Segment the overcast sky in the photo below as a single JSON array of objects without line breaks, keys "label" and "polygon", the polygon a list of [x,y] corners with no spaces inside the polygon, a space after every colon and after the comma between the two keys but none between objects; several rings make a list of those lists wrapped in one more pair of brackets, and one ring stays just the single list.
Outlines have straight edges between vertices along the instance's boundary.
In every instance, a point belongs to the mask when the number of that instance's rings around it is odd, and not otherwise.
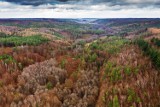
[{"label": "overcast sky", "polygon": [[0,18],[160,18],[160,0],[0,0]]}]

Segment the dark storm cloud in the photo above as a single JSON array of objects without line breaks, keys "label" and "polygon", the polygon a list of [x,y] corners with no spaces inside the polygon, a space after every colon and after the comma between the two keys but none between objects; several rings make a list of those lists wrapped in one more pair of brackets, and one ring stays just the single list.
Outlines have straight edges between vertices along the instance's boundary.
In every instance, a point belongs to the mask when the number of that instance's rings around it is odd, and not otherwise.
[{"label": "dark storm cloud", "polygon": [[44,4],[56,3],[56,1],[50,0],[3,0],[5,1],[18,4],[25,5],[29,5],[38,6]]},{"label": "dark storm cloud", "polygon": [[[45,4],[52,4],[52,5],[56,4],[65,3],[66,2],[67,4],[68,1],[72,1],[70,0],[0,0],[1,1],[5,1],[18,4],[25,5],[30,5],[37,6]],[[75,0],[72,2],[74,2],[79,0]]]},{"label": "dark storm cloud", "polygon": [[117,6],[115,5],[124,6],[128,6],[130,5],[139,7],[152,6],[159,7],[160,5],[160,0],[2,0],[5,1],[18,4],[23,5],[28,5],[37,6],[47,4],[53,5],[58,4],[76,4],[87,5],[85,4],[90,5],[105,4],[108,6]]},{"label": "dark storm cloud", "polygon": [[105,3],[111,6],[117,6],[115,5],[124,6],[130,6],[130,5],[139,7],[152,6],[159,6],[160,4],[160,0],[93,0],[92,4],[95,3]]}]

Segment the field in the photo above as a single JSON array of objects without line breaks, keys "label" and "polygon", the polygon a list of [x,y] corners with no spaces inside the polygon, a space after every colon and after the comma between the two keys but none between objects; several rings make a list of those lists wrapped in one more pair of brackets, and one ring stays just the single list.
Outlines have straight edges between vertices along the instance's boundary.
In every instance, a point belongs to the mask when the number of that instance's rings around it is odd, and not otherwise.
[{"label": "field", "polygon": [[24,45],[38,45],[43,43],[44,42],[48,41],[48,39],[46,38],[41,37],[41,35],[36,35],[32,36],[25,37],[17,36],[10,36],[6,37],[8,36],[4,37],[1,37],[0,40],[0,44],[1,44],[8,47],[12,47]]},{"label": "field", "polygon": [[0,107],[158,107],[160,104],[160,30],[160,19],[98,19],[88,22],[84,18],[84,22],[78,19],[1,19],[0,22]]}]

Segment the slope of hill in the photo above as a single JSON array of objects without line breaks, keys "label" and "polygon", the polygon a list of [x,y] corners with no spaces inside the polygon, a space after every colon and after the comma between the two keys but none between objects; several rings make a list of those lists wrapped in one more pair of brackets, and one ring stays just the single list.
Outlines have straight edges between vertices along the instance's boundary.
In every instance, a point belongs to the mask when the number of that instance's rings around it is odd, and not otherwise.
[{"label": "slope of hill", "polygon": [[[95,22],[91,24],[78,23],[74,21],[77,19],[6,19],[4,20],[0,20],[1,27],[0,28],[0,78],[0,107],[131,107],[158,107],[160,104],[160,83],[159,85],[160,77],[160,34],[159,30],[155,24],[160,20],[158,19],[96,19],[88,22]],[[124,30],[128,34],[119,34]],[[140,29],[132,26],[137,25]],[[84,19],[85,22],[89,20],[91,19]],[[154,25],[154,29],[150,27]]]}]

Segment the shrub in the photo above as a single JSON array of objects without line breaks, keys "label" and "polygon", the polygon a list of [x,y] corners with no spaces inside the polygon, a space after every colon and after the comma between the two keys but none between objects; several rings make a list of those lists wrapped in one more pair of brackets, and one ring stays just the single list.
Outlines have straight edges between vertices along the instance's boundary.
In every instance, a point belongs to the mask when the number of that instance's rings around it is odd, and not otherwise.
[{"label": "shrub", "polygon": [[119,67],[115,67],[114,64],[115,63],[109,62],[108,62],[106,67],[104,77],[103,75],[103,80],[107,77],[105,76],[109,76],[110,80],[113,82],[114,82],[122,78],[121,75],[120,68]]},{"label": "shrub", "polygon": [[4,82],[0,81],[0,88],[3,87],[3,83]]},{"label": "shrub", "polygon": [[60,64],[61,68],[63,68],[64,70],[66,63],[66,61],[67,60],[63,59]]},{"label": "shrub", "polygon": [[139,67],[136,68],[135,67],[133,72],[135,73],[133,74],[137,74],[139,71]]},{"label": "shrub", "polygon": [[85,45],[85,41],[82,40],[78,42],[79,45],[84,46]]},{"label": "shrub", "polygon": [[54,35],[59,38],[64,38],[63,35],[59,34],[61,33],[55,32],[54,31]]},{"label": "shrub", "polygon": [[135,90],[129,88],[127,91],[127,96],[128,94],[127,101],[130,102],[135,102],[139,103],[141,101],[137,94],[133,91]]},{"label": "shrub", "polygon": [[111,72],[112,68],[112,66],[113,66],[111,62],[108,62],[106,68],[105,69],[105,73],[103,77],[103,81],[105,79],[109,72]]},{"label": "shrub", "polygon": [[140,48],[141,48],[144,53],[150,57],[154,65],[159,69],[160,67],[160,55],[159,51],[155,50],[157,49],[152,48],[152,46],[147,42],[142,39],[138,39],[137,41],[136,39],[136,42]]},{"label": "shrub", "polygon": [[51,82],[49,82],[46,84],[46,88],[49,90],[53,88],[53,86]]},{"label": "shrub", "polygon": [[94,42],[94,43],[91,44],[91,49],[98,49],[99,48],[98,44]]},{"label": "shrub", "polygon": [[16,61],[13,57],[7,54],[4,54],[0,56],[0,60],[2,60],[6,63],[8,64],[9,63],[14,62],[15,64]]},{"label": "shrub", "polygon": [[2,32],[0,32],[0,37],[8,37],[8,35]]},{"label": "shrub", "polygon": [[97,57],[97,54],[95,53],[91,55],[90,54],[89,61],[92,62],[96,61]]},{"label": "shrub", "polygon": [[115,95],[113,99],[113,107],[120,107],[120,106],[117,95]]},{"label": "shrub", "polygon": [[18,68],[21,70],[23,70],[23,66],[22,63],[18,63]]},{"label": "shrub", "polygon": [[159,47],[160,47],[160,40],[157,38],[152,38],[151,41],[153,44]]},{"label": "shrub", "polygon": [[128,75],[132,74],[131,73],[131,68],[129,67],[125,67],[124,72]]},{"label": "shrub", "polygon": [[119,96],[115,95],[112,102],[109,102],[108,107],[120,107],[119,100],[118,101],[118,97]]},{"label": "shrub", "polygon": [[110,80],[114,82],[120,79],[121,79],[121,75],[120,70],[119,68],[115,68],[113,69],[112,70],[112,71],[110,75]]}]

